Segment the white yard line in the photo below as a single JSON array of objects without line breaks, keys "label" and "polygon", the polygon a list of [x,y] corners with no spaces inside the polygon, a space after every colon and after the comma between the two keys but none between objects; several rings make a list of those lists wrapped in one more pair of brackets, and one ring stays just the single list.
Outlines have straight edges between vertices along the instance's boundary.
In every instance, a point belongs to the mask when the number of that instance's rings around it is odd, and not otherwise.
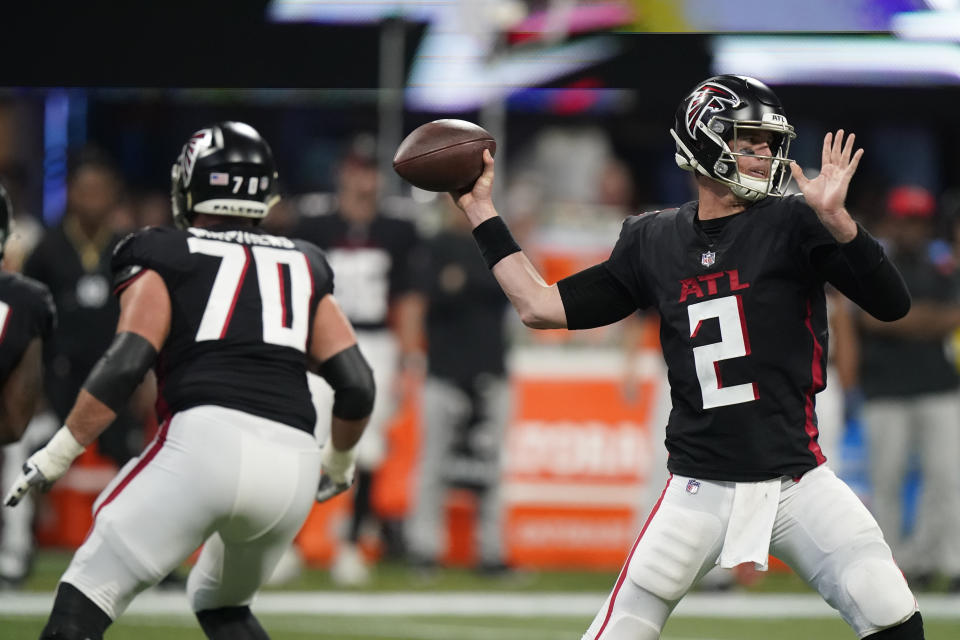
[{"label": "white yard line", "polygon": [[[374,593],[302,591],[298,592],[268,592],[260,594],[254,602],[254,610],[261,614],[376,617],[381,616],[504,616],[527,617],[591,617],[598,611],[607,595],[602,593],[486,592],[392,592]],[[683,599],[673,615],[677,617],[700,618],[830,618],[838,615],[815,594],[707,594],[693,593]],[[159,616],[168,615],[191,615],[183,593],[151,591],[140,595],[127,611],[129,615]],[[48,614],[53,598],[53,593],[4,592],[0,597],[0,616],[34,616]],[[920,608],[925,618],[960,620],[960,597],[937,594],[920,594]]]}]

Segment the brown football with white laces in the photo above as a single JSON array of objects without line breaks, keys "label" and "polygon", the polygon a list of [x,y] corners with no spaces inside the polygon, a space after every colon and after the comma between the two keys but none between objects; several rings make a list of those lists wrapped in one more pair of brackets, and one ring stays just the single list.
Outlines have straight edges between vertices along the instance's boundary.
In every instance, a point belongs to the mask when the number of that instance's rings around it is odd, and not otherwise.
[{"label": "brown football with white laces", "polygon": [[402,141],[393,159],[394,170],[410,184],[428,191],[440,192],[460,190],[473,184],[483,171],[483,150],[488,149],[495,155],[496,143],[491,134],[481,127],[468,121],[455,119],[441,119],[423,125],[415,129]]}]

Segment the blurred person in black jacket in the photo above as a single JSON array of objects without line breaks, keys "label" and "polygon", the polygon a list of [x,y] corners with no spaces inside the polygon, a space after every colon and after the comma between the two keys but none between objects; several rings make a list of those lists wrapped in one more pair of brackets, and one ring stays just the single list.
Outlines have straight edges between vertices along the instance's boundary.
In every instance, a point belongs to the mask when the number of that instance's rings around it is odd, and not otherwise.
[{"label": "blurred person in black jacket", "polygon": [[[116,298],[111,295],[110,261],[113,249],[120,237],[113,225],[115,211],[121,200],[122,179],[118,169],[103,151],[88,147],[73,158],[68,175],[67,206],[61,221],[48,229],[24,265],[24,274],[45,284],[52,292],[59,320],[58,326],[45,346],[44,393],[58,425],[62,423],[88,373],[112,341],[119,310]],[[130,410],[120,412],[114,427],[106,431],[97,442],[99,452],[121,466],[141,448],[142,442],[138,421]],[[141,399],[138,405],[145,412],[150,399]]]},{"label": "blurred person in black jacket", "polygon": [[508,301],[478,252],[467,221],[445,197],[445,228],[427,241],[417,260],[417,289],[423,297],[424,325],[427,347],[427,372],[422,394],[420,452],[413,480],[413,506],[406,524],[406,542],[411,561],[417,569],[430,570],[439,564],[447,547],[445,508],[447,490],[452,487],[468,489],[478,497],[475,518],[478,568],[484,573],[497,574],[506,569],[503,541],[503,506],[501,494],[501,464],[504,435],[510,416],[512,395],[506,369]]}]

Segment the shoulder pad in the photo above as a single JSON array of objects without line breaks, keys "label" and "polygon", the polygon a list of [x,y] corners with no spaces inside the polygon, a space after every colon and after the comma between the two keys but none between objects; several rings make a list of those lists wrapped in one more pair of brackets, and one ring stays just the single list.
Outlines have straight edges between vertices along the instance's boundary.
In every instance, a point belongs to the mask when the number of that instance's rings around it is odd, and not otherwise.
[{"label": "shoulder pad", "polygon": [[134,232],[129,233],[118,241],[113,250],[113,254],[115,257],[131,250],[136,245],[152,242],[152,240],[184,233],[179,230],[161,227],[156,227],[148,226]]},{"label": "shoulder pad", "polygon": [[178,271],[183,268],[183,255],[186,250],[184,240],[185,232],[179,230],[161,227],[146,227],[138,231],[130,234],[120,240],[114,248],[111,264],[114,291],[118,292],[125,285],[130,284],[135,277],[145,269],[153,269],[162,275]]}]

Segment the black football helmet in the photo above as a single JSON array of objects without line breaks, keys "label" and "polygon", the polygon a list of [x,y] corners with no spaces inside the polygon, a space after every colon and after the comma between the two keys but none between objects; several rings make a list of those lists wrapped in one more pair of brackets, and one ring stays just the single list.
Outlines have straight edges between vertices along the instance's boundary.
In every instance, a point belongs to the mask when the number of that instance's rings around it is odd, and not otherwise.
[{"label": "black football helmet", "polygon": [[[701,82],[682,100],[676,113],[674,128],[670,132],[676,143],[676,162],[680,168],[707,176],[730,187],[734,194],[746,200],[755,201],[771,195],[780,196],[790,177],[788,156],[790,143],[795,137],[794,128],[788,123],[779,100],[769,87],[754,78],[734,75],[719,75]],[[743,154],[732,151],[730,143],[741,136],[759,130],[771,132],[771,167],[765,179],[744,175],[737,169],[737,157]]]},{"label": "black football helmet", "polygon": [[9,236],[12,225],[13,213],[12,201],[2,183],[0,183],[0,259],[2,259],[6,242]]},{"label": "black football helmet", "polygon": [[171,170],[172,207],[174,222],[180,228],[189,227],[196,213],[241,217],[259,220],[265,217],[270,208],[278,199],[278,174],[270,147],[254,128],[242,122],[226,121],[197,131],[187,141]]}]

